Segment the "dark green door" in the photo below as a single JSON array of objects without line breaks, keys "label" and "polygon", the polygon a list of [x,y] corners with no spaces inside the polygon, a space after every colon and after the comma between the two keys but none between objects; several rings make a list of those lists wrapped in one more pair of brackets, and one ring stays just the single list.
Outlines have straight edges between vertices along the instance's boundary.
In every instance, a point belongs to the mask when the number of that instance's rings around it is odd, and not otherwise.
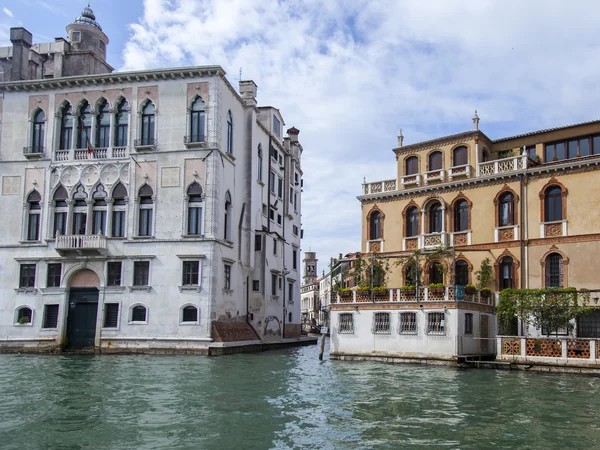
[{"label": "dark green door", "polygon": [[96,330],[96,326],[98,303],[98,290],[95,288],[71,288],[69,296],[69,305],[67,325],[67,345],[72,348],[93,346]]}]

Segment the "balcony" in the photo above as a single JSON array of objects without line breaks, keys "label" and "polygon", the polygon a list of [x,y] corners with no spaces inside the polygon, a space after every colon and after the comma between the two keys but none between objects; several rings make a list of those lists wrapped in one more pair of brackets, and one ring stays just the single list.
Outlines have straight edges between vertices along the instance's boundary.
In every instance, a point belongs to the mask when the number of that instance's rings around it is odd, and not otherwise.
[{"label": "balcony", "polygon": [[128,151],[127,147],[110,147],[106,148],[77,149],[69,150],[56,150],[54,153],[54,160],[58,162],[74,160],[78,161],[87,160],[103,160],[111,158],[116,159],[128,157]]},{"label": "balcony", "polygon": [[202,135],[187,135],[185,136],[184,137],[184,144],[188,149],[197,148],[201,148],[206,147],[206,136]]},{"label": "balcony", "polygon": [[107,243],[105,235],[57,235],[55,249],[62,257],[70,254],[85,255],[101,255],[105,256],[107,252]]},{"label": "balcony", "polygon": [[136,151],[152,151],[156,149],[156,140],[153,138],[141,138],[139,139],[135,139],[134,142],[134,147]]},{"label": "balcony", "polygon": [[463,165],[451,167],[448,172],[448,177],[449,181],[451,181],[455,178],[462,177],[470,178],[471,176],[471,166],[467,164],[468,165]]},{"label": "balcony", "polygon": [[432,181],[439,181],[444,182],[445,180],[445,171],[443,170],[435,170],[431,171],[425,172],[424,177],[424,184],[427,184]]},{"label": "balcony", "polygon": [[471,245],[472,241],[472,231],[462,231],[460,232],[456,232],[450,233],[450,247],[467,245]]},{"label": "balcony", "polygon": [[363,195],[378,193],[389,192],[397,190],[397,184],[396,180],[386,180],[384,181],[380,181],[369,183],[363,183]]},{"label": "balcony", "polygon": [[518,170],[527,169],[527,155],[524,154],[519,156],[497,160],[479,163],[477,170],[477,176],[487,176],[518,171]]},{"label": "balcony", "polygon": [[411,174],[413,175],[409,175],[401,177],[401,184],[403,188],[406,188],[410,186],[417,186],[417,187],[421,185],[421,175],[419,174]]},{"label": "balcony", "polygon": [[440,232],[436,233],[425,234],[420,236],[420,247],[418,248],[425,249],[432,249],[441,248],[443,249],[447,247],[447,232]]},{"label": "balcony", "polygon": [[476,303],[491,306],[496,305],[496,296],[493,294],[486,294],[479,291],[472,293],[464,293],[464,295],[457,296],[457,289],[453,286],[446,286],[442,288],[432,288],[420,286],[419,289],[393,288],[388,288],[384,290],[363,291],[359,290],[354,290],[339,292],[334,292],[332,299],[334,304],[347,303],[374,303],[388,302],[392,303],[399,302],[455,302]]},{"label": "balcony", "polygon": [[23,153],[26,158],[31,159],[36,158],[40,158],[44,156],[44,147],[42,146],[30,146],[28,147],[24,147],[23,149]]}]

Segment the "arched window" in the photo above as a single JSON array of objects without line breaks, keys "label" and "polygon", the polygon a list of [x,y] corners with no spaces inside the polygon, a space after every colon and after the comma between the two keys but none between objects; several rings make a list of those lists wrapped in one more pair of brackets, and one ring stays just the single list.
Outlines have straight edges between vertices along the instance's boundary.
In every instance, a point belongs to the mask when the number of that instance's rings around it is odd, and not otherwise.
[{"label": "arched window", "polygon": [[65,150],[70,149],[72,144],[73,128],[73,121],[72,108],[70,104],[66,104],[62,111],[59,148],[61,150]]},{"label": "arched window", "polygon": [[27,200],[28,208],[27,238],[28,241],[39,241],[39,234],[41,211],[41,195],[37,190],[33,190],[28,196]]},{"label": "arched window", "polygon": [[96,123],[96,147],[103,148],[109,147],[110,133],[110,124],[109,105],[107,101],[103,100],[99,107]]},{"label": "arched window", "polygon": [[138,192],[139,204],[139,217],[138,236],[151,236],[152,234],[153,201],[153,190],[149,185],[145,184],[140,189]]},{"label": "arched window", "polygon": [[500,197],[498,205],[498,220],[499,226],[509,226],[514,225],[514,197],[512,193],[506,192]]},{"label": "arched window", "polygon": [[113,205],[112,218],[112,237],[124,237],[125,233],[127,196],[128,196],[127,191],[123,184],[119,182],[114,188],[112,194]]},{"label": "arched window", "polygon": [[469,209],[468,204],[466,200],[463,199],[456,202],[454,206],[454,231],[456,232],[467,231],[469,228]]},{"label": "arched window", "polygon": [[202,98],[198,96],[192,104],[191,106],[190,137],[190,142],[205,142],[205,103]]},{"label": "arched window", "polygon": [[16,323],[23,325],[24,324],[30,324],[32,321],[33,312],[31,308],[27,307],[22,307],[18,309],[17,314],[17,319]]},{"label": "arched window", "polygon": [[189,306],[185,306],[182,310],[182,322],[194,322],[192,323],[198,322],[198,310],[195,306],[187,305]]},{"label": "arched window", "polygon": [[231,198],[229,191],[227,191],[225,195],[225,200],[224,223],[224,240],[231,240],[230,227],[231,203],[232,203]]},{"label": "arched window", "polygon": [[42,110],[38,110],[34,116],[33,122],[32,139],[32,146],[31,153],[44,153],[45,124],[45,115]]},{"label": "arched window", "polygon": [[102,185],[98,185],[96,191],[92,194],[93,204],[93,217],[92,226],[93,234],[100,234],[105,235],[106,231],[107,201],[106,203],[107,194]]},{"label": "arched window", "polygon": [[468,284],[469,276],[469,270],[468,263],[463,260],[457,260],[455,263],[455,285],[465,286]]},{"label": "arched window", "polygon": [[429,171],[441,170],[442,168],[442,153],[438,151],[434,152],[429,155]]},{"label": "arched window", "polygon": [[510,256],[506,256],[501,259],[499,266],[499,278],[500,290],[513,288],[513,260]]},{"label": "arched window", "polygon": [[442,224],[443,220],[443,212],[441,204],[439,202],[435,202],[429,209],[429,233],[438,233],[442,232],[443,226]]},{"label": "arched window", "polygon": [[545,263],[545,287],[550,288],[552,287],[557,288],[564,287],[563,280],[563,257],[558,253],[552,253],[547,256]]},{"label": "arched window", "polygon": [[233,152],[233,121],[231,111],[228,111],[227,116],[227,146],[226,148],[228,153],[232,154]]},{"label": "arched window", "polygon": [[546,222],[559,221],[563,220],[562,211],[562,191],[560,187],[556,186],[551,186],[545,190],[544,207],[544,219]]},{"label": "arched window", "polygon": [[417,156],[411,156],[406,159],[405,164],[405,175],[410,175],[417,174],[418,172],[418,160]]},{"label": "arched window", "polygon": [[67,202],[68,194],[65,188],[61,184],[55,192],[53,197],[54,203],[54,222],[53,233],[52,237],[59,235],[65,235],[67,227],[67,219],[68,207]]},{"label": "arched window", "polygon": [[188,224],[187,235],[200,235],[202,229],[201,225],[202,223],[201,219],[202,215],[202,188],[196,181],[189,186],[187,191],[188,201]]},{"label": "arched window", "polygon": [[91,130],[92,118],[90,111],[90,106],[88,102],[84,101],[79,110],[77,148],[82,149],[87,148],[90,143]]},{"label": "arched window", "polygon": [[155,108],[154,104],[150,101],[148,101],[143,108],[142,112],[141,135],[141,145],[144,146],[154,145],[155,127]]},{"label": "arched window", "polygon": [[72,233],[75,235],[86,235],[87,209],[87,194],[83,186],[79,185],[73,195],[74,206],[73,207],[73,216]]},{"label": "arched window", "polygon": [[147,309],[145,306],[141,305],[135,305],[131,310],[131,322],[141,322],[145,323],[147,320]]},{"label": "arched window", "polygon": [[406,236],[409,237],[417,236],[419,233],[419,215],[417,207],[412,206],[407,210],[406,217]]},{"label": "arched window", "polygon": [[257,165],[258,163],[257,170],[257,175],[258,173],[257,179],[262,182],[263,176],[263,156],[261,144],[259,144],[258,149],[258,154]]},{"label": "arched window", "polygon": [[382,239],[382,226],[381,215],[379,211],[373,211],[370,216],[369,220],[370,230],[370,234],[369,239],[371,240]]},{"label": "arched window", "polygon": [[117,106],[117,111],[115,119],[115,136],[114,147],[123,147],[127,146],[128,136],[128,103],[123,97]]},{"label": "arched window", "polygon": [[444,284],[444,274],[442,265],[438,262],[435,262],[430,265],[429,270],[429,284]]},{"label": "arched window", "polygon": [[456,147],[453,151],[453,165],[456,166],[460,166],[467,165],[468,163],[468,154],[467,147],[465,146],[458,146],[460,147]]}]

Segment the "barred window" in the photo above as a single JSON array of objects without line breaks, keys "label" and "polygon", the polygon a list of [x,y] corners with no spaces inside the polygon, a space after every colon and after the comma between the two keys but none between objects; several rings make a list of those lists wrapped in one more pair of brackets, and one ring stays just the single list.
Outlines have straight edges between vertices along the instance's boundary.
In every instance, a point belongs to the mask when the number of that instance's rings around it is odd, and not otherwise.
[{"label": "barred window", "polygon": [[433,312],[428,314],[428,319],[427,334],[437,334],[444,335],[446,331],[445,330],[445,314],[442,312]]},{"label": "barred window", "polygon": [[44,310],[43,324],[42,328],[53,329],[57,328],[58,323],[58,319],[59,305],[57,304],[48,304],[50,305],[45,305]]},{"label": "barred window", "polygon": [[341,313],[339,316],[338,333],[343,334],[354,334],[353,319],[353,313]]},{"label": "barred window", "polygon": [[465,315],[465,319],[464,334],[473,334],[473,314],[471,313],[466,313]]},{"label": "barred window", "polygon": [[399,334],[417,334],[417,314],[414,312],[400,312]]},{"label": "barred window", "polygon": [[390,321],[390,313],[374,313],[373,332],[375,334],[391,334]]},{"label": "barred window", "polygon": [[547,288],[554,287],[563,287],[564,283],[563,278],[564,269],[563,271],[563,259],[561,255],[557,253],[552,253],[546,258],[545,269],[545,283]]},{"label": "barred window", "polygon": [[105,306],[104,324],[104,328],[118,328],[119,307],[119,303],[106,303]]},{"label": "barred window", "polygon": [[32,322],[33,311],[31,308],[27,307],[23,307],[18,310],[17,315],[17,323],[20,324],[31,324]]}]

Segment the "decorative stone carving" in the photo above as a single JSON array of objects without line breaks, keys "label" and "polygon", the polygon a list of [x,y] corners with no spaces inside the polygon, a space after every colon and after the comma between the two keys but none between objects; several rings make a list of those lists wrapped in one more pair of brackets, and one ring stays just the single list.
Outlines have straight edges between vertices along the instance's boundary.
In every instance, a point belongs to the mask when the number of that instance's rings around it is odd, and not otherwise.
[{"label": "decorative stone carving", "polygon": [[62,184],[68,187],[74,186],[79,180],[79,172],[77,168],[73,166],[69,166],[64,169],[60,175],[60,179]]},{"label": "decorative stone carving", "polygon": [[381,250],[381,241],[373,241],[369,243],[369,252],[380,252]]},{"label": "decorative stone carving", "polygon": [[553,223],[551,224],[545,224],[544,227],[544,231],[545,237],[551,237],[562,236],[562,224],[560,223]]},{"label": "decorative stone carving", "polygon": [[502,355],[512,355],[517,356],[521,355],[521,339],[507,338],[502,338],[502,344],[501,351]]},{"label": "decorative stone carving", "polygon": [[107,185],[111,185],[115,183],[119,180],[119,171],[116,165],[111,164],[103,167],[100,172],[100,179],[103,184]]},{"label": "decorative stone carving", "polygon": [[454,244],[455,246],[462,245],[468,245],[468,238],[467,234],[458,234],[454,235]]},{"label": "decorative stone carving", "polygon": [[100,173],[99,169],[95,166],[88,166],[83,169],[81,176],[81,182],[87,185],[92,185],[96,183],[99,179]]},{"label": "decorative stone carving", "polygon": [[514,229],[512,228],[507,228],[509,229],[505,229],[499,230],[499,242],[515,240],[514,239]]}]

